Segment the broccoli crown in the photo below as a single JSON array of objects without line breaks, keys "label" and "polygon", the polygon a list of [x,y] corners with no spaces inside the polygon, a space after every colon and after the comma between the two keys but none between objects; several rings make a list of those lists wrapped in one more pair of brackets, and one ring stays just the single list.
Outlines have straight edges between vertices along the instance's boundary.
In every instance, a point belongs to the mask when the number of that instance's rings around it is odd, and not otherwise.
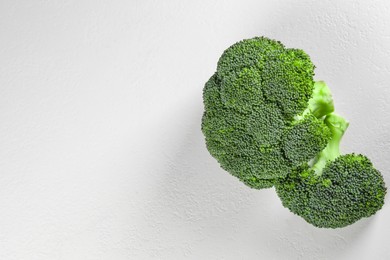
[{"label": "broccoli crown", "polygon": [[276,186],[276,190],[284,206],[288,208],[294,213],[300,216],[310,223],[317,227],[332,228],[340,228],[351,224],[362,218],[371,216],[383,206],[386,189],[383,178],[379,171],[374,168],[370,160],[364,155],[349,154],[338,156],[334,161],[328,162],[321,175],[317,175],[308,165],[298,168],[290,174]]},{"label": "broccoli crown", "polygon": [[285,179],[279,179],[275,185],[277,193],[281,200],[283,205],[292,212],[300,216],[310,223],[317,227],[334,228],[344,227],[351,224],[364,217],[368,217],[372,215],[381,208],[384,203],[384,198],[386,193],[386,189],[383,178],[379,171],[374,168],[370,160],[365,156],[352,154],[340,155],[339,145],[343,135],[349,124],[342,116],[331,113],[325,117],[324,122],[328,127],[331,134],[331,138],[324,150],[321,151],[313,161],[311,165],[307,164],[296,168]]},{"label": "broccoli crown", "polygon": [[301,50],[285,48],[280,42],[263,37],[256,37],[238,42],[227,49],[219,59],[216,72],[207,82],[203,90],[203,97],[205,110],[202,119],[202,128],[210,154],[217,159],[222,168],[238,178],[249,187],[258,189],[274,187],[283,205],[315,226],[327,228],[337,228],[349,225],[362,218],[371,216],[383,206],[386,189],[383,177],[366,156],[359,154],[340,155],[339,144],[349,124],[344,118],[334,113],[334,105],[330,90],[324,81],[313,82],[314,67],[308,55]]},{"label": "broccoli crown", "polygon": [[306,162],[312,158],[326,146],[330,138],[329,131],[321,119],[321,113],[313,114],[314,109],[324,93],[320,91],[313,92],[317,88],[327,88],[322,85],[313,82],[314,67],[308,55],[301,50],[285,48],[280,42],[263,37],[258,37],[238,42],[225,50],[218,62],[217,71],[206,83],[203,92],[203,97],[205,110],[202,120],[202,130],[206,139],[206,145],[211,155],[217,159],[222,168],[238,178],[250,187],[259,189],[272,187],[276,180],[284,177],[296,167]]}]

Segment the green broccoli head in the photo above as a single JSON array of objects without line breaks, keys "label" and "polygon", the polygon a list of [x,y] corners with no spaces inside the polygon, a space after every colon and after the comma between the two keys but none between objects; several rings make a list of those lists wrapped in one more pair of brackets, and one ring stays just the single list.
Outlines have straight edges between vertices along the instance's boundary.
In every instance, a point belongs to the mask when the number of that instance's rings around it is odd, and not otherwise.
[{"label": "green broccoli head", "polygon": [[217,70],[204,86],[203,97],[205,110],[202,119],[202,128],[210,154],[217,159],[221,167],[250,187],[257,189],[270,188],[274,186],[284,206],[316,227],[337,228],[349,225],[362,218],[371,216],[383,206],[386,189],[383,177],[366,156],[358,154],[341,155],[339,147],[342,138],[349,124],[344,118],[334,113],[334,105],[331,92],[324,81],[313,81],[314,67],[308,55],[301,50],[285,48],[280,42],[263,37],[258,37],[237,42],[224,52],[218,62]]},{"label": "green broccoli head", "polygon": [[269,103],[276,104],[283,115],[288,121],[305,110],[312,95],[314,82],[313,80],[314,72],[314,67],[308,55],[301,50],[285,48],[280,42],[263,37],[257,37],[238,42],[227,49],[219,59],[216,73],[221,82],[221,99],[226,107],[236,111],[250,113],[253,106],[265,103]]},{"label": "green broccoli head", "polygon": [[325,149],[321,151],[313,161],[312,165],[307,164],[297,168],[284,179],[279,179],[275,186],[277,193],[281,200],[283,205],[291,211],[315,226],[327,228],[340,228],[351,224],[362,218],[371,216],[383,206],[386,189],[383,178],[379,171],[374,168],[371,162],[366,156],[353,154],[340,155],[339,144],[349,124],[345,119],[338,115],[332,113],[326,116],[324,122],[328,127],[332,136]]},{"label": "green broccoli head", "polygon": [[276,191],[284,206],[288,208],[292,212],[300,216],[310,223],[317,227],[330,228],[338,228],[347,226],[365,217],[370,216],[383,207],[386,190],[383,178],[379,171],[374,168],[370,160],[364,155],[349,154],[347,155],[338,156],[335,160],[328,163],[321,175],[316,175],[312,169],[308,166],[298,168],[276,186]]},{"label": "green broccoli head", "polygon": [[253,188],[267,188],[272,187],[275,180],[285,177],[293,168],[305,163],[325,147],[330,137],[328,127],[319,119],[323,115],[311,113],[316,105],[324,99],[319,90],[327,87],[313,82],[314,67],[308,55],[301,50],[285,48],[280,42],[263,37],[257,37],[252,39],[244,40],[233,45],[224,52],[219,60],[216,73],[209,79],[204,88],[203,95],[205,111],[202,120],[202,130],[206,138],[206,144],[211,155],[217,159],[222,168],[238,178],[247,185]]}]

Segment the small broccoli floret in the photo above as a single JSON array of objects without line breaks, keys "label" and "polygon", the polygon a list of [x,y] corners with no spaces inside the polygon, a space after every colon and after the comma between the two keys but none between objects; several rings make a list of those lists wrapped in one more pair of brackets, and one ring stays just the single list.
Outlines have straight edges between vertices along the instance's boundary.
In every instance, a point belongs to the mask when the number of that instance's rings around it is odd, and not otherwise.
[{"label": "small broccoli floret", "polygon": [[381,208],[384,203],[384,197],[386,193],[386,189],[383,178],[379,171],[374,168],[371,162],[366,156],[353,154],[344,155],[340,155],[339,146],[341,139],[349,124],[344,118],[335,114],[329,114],[325,119],[325,124],[327,124],[332,134],[332,138],[325,149],[319,153],[312,166],[307,165],[296,169],[284,179],[280,179],[276,185],[276,191],[281,200],[283,205],[288,208],[294,213],[302,217],[308,222],[318,227],[333,228],[340,228],[351,224],[364,217],[368,217],[372,215]]},{"label": "small broccoli floret", "polygon": [[307,162],[316,156],[327,144],[330,139],[331,135],[329,128],[325,125],[323,121],[318,119],[312,114],[307,114],[304,118],[298,121],[286,131],[282,145],[286,157],[295,165],[299,165],[303,162]]},{"label": "small broccoli floret", "polygon": [[241,41],[231,46],[223,53],[218,62],[217,71],[217,75],[221,82],[221,98],[225,105],[228,107],[241,112],[250,112],[252,106],[264,102],[277,104],[279,108],[287,119],[291,119],[306,109],[308,105],[307,102],[312,97],[313,87],[314,66],[309,57],[304,51],[296,49],[287,49],[279,42],[263,37],[256,37],[254,38]]},{"label": "small broccoli floret", "polygon": [[320,85],[313,82],[314,68],[308,55],[301,50],[285,48],[281,43],[264,37],[257,37],[252,39],[244,40],[233,45],[224,52],[219,60],[216,73],[209,79],[204,88],[203,95],[205,110],[202,120],[202,130],[206,138],[206,144],[209,151],[218,161],[223,168],[252,188],[270,188],[275,179],[284,177],[294,168],[304,163],[313,157],[326,146],[330,136],[327,127],[312,111],[320,99],[318,90],[312,91]]},{"label": "small broccoli floret", "polygon": [[374,168],[370,160],[363,155],[347,154],[338,157],[324,168],[322,175],[318,179],[317,186],[311,195],[310,208],[312,208],[312,215],[306,215],[306,220],[316,226],[321,227],[334,228],[343,227],[351,224],[362,218],[370,216],[383,207],[386,190],[383,178],[379,171]]},{"label": "small broccoli floret", "polygon": [[317,227],[328,228],[340,228],[354,223],[362,218],[371,216],[383,207],[386,190],[383,178],[379,171],[374,168],[370,160],[363,155],[348,154],[340,156],[326,166],[321,175],[317,175],[307,167],[304,169],[298,168],[285,179],[280,181],[276,186],[276,191],[282,202],[283,206],[287,207],[292,212],[300,216],[310,223]]}]

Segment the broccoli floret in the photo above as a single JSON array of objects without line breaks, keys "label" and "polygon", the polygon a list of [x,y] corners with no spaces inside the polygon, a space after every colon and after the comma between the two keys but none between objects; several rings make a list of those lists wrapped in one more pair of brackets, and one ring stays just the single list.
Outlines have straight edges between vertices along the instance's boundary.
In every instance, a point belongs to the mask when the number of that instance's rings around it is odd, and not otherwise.
[{"label": "broccoli floret", "polygon": [[331,133],[329,129],[322,120],[318,119],[312,114],[307,114],[304,118],[296,122],[292,127],[288,128],[284,136],[282,144],[283,150],[287,158],[295,165],[299,165],[303,162],[307,162],[319,153],[327,144],[331,137]]},{"label": "broccoli floret", "polygon": [[327,228],[340,228],[351,224],[362,218],[371,216],[383,206],[386,189],[383,178],[379,171],[374,168],[371,162],[366,156],[359,154],[354,154],[340,155],[339,146],[342,137],[348,126],[348,122],[342,117],[332,113],[325,117],[325,122],[332,132],[332,138],[325,149],[319,153],[312,166],[308,164],[298,168],[290,174],[284,179],[280,179],[275,186],[277,193],[281,200],[283,205],[315,226]]},{"label": "broccoli floret", "polygon": [[270,188],[274,186],[284,206],[316,227],[335,228],[347,226],[362,218],[371,216],[383,206],[386,189],[383,177],[366,156],[358,154],[341,155],[339,147],[341,139],[349,124],[344,118],[334,113],[334,104],[330,90],[324,81],[313,81],[314,66],[305,52],[297,49],[287,49],[280,42],[263,37],[257,37],[235,43],[224,52],[218,62],[217,70],[204,86],[203,95],[205,111],[202,118],[202,128],[210,154],[217,159],[221,167],[250,187],[257,189]]},{"label": "broccoli floret", "polygon": [[202,120],[202,130],[206,138],[206,145],[212,156],[216,158],[223,169],[237,177],[247,185],[255,189],[272,187],[275,180],[284,177],[295,168],[314,156],[325,147],[330,138],[329,131],[318,115],[313,113],[321,94],[319,90],[313,91],[321,86],[313,81],[314,67],[308,55],[301,50],[285,48],[280,42],[263,37],[257,37],[252,39],[244,40],[233,45],[224,52],[219,60],[216,73],[209,79],[204,88],[203,95],[205,110]]}]

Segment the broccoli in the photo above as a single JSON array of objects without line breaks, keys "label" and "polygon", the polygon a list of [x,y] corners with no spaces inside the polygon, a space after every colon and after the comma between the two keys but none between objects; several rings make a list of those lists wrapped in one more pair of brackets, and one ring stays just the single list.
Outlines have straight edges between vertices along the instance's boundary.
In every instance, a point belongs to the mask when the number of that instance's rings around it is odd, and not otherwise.
[{"label": "broccoli", "polygon": [[[222,168],[234,175],[247,185],[253,188],[267,188],[272,187],[277,179],[285,177],[293,169],[313,157],[325,147],[330,138],[330,132],[326,125],[320,120],[322,111],[312,112],[322,100],[318,90],[318,98],[312,98],[315,85],[313,79],[314,67],[308,55],[301,50],[286,48],[279,42],[262,37],[258,37],[236,43],[224,52],[218,62],[217,71],[206,83],[203,92],[205,110],[202,120],[202,130],[206,138],[206,144],[211,155],[217,159]],[[311,144],[303,149],[301,144]],[[318,88],[322,88],[322,84],[317,84]]]},{"label": "broccoli", "polygon": [[201,127],[210,154],[218,161],[222,168],[251,188],[259,189],[275,187],[283,205],[315,226],[320,227],[334,228],[346,226],[364,217],[370,216],[382,207],[386,190],[383,177],[366,156],[353,154],[340,155],[339,144],[348,124],[346,120],[334,112],[334,105],[330,89],[323,81],[314,81],[314,66],[309,57],[304,51],[297,49],[289,49],[279,42],[262,36],[237,42],[224,51],[218,62],[216,71],[206,83],[203,91],[204,109]]},{"label": "broccoli", "polygon": [[319,153],[311,163],[304,164],[296,169],[284,179],[280,179],[275,186],[278,195],[284,206],[294,213],[302,217],[308,222],[318,227],[333,228],[343,227],[351,224],[364,217],[368,217],[372,215],[381,208],[384,203],[384,198],[386,193],[386,189],[383,178],[379,171],[374,168],[371,162],[366,156],[359,154],[354,154],[340,155],[339,146],[342,137],[349,124],[344,118],[334,113],[325,116],[324,122],[331,129],[332,137],[325,149]]}]

